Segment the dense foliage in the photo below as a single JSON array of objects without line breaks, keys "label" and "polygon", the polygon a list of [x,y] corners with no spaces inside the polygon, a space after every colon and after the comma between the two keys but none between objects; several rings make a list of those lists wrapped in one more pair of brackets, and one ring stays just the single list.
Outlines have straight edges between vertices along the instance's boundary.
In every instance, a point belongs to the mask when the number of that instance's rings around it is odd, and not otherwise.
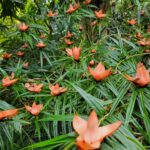
[{"label": "dense foliage", "polygon": [[[87,119],[91,111],[95,110],[98,116],[100,126],[106,125],[118,121],[122,121],[122,125],[111,137],[107,137],[101,145],[100,149],[105,150],[146,150],[150,149],[150,81],[148,70],[140,72],[142,82],[139,76],[130,81],[126,74],[134,77],[136,73],[136,67],[141,61],[147,70],[150,68],[150,2],[143,0],[116,0],[104,1],[92,0],[91,4],[85,5],[82,1],[78,1],[81,5],[73,12],[67,12],[70,4],[78,4],[77,1],[61,0],[0,0],[0,11],[1,15],[0,24],[0,76],[1,80],[0,85],[0,150],[23,150],[27,149],[44,150],[56,149],[73,150],[77,149],[76,142],[77,135],[72,127],[72,121],[75,114],[79,114],[83,118]],[[103,75],[100,79],[93,77],[90,69],[93,69],[101,62],[105,67],[107,71],[110,67],[110,72],[108,76]],[[18,114],[12,117],[8,116],[2,117],[2,110],[19,109]],[[39,112],[31,112],[30,106],[34,103],[39,104],[43,104],[43,108],[39,105]],[[103,10],[98,18],[94,12],[99,10]],[[147,72],[149,81],[142,77]],[[11,81],[3,83],[8,75]],[[64,88],[57,89],[58,84]],[[65,37],[70,34],[74,34],[67,37]]]}]

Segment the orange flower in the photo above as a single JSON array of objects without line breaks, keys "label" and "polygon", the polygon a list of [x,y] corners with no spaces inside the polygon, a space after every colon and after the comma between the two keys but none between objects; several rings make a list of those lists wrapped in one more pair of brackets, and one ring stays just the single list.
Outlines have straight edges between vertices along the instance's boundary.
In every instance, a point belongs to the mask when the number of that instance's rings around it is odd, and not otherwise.
[{"label": "orange flower", "polygon": [[30,91],[32,92],[39,93],[41,92],[42,88],[44,85],[42,84],[37,85],[36,83],[30,84],[29,83],[25,83],[25,88],[26,88]]},{"label": "orange flower", "polygon": [[150,39],[143,39],[137,42],[137,43],[142,46],[150,46]]},{"label": "orange flower", "polygon": [[86,5],[87,5],[91,3],[92,0],[86,0],[82,3]]},{"label": "orange flower", "polygon": [[19,51],[15,54],[20,57],[24,56],[24,52]]},{"label": "orange flower", "polygon": [[142,17],[143,16],[145,15],[145,11],[143,10],[142,9],[140,13]]},{"label": "orange flower", "polygon": [[79,28],[80,32],[81,31],[84,29],[83,25],[80,25]]},{"label": "orange flower", "polygon": [[36,47],[40,49],[44,48],[44,47],[47,45],[42,42],[40,42],[36,44]]},{"label": "orange flower", "polygon": [[70,14],[76,11],[80,6],[80,4],[78,3],[76,3],[73,5],[70,3],[68,10],[67,9],[66,13]]},{"label": "orange flower", "polygon": [[95,26],[97,24],[97,20],[93,21],[90,23],[91,26]]},{"label": "orange flower", "polygon": [[137,32],[139,33],[135,33],[137,34],[135,35],[137,39],[139,39],[143,38],[140,32]]},{"label": "orange flower", "polygon": [[72,56],[74,59],[74,60],[78,61],[80,57],[81,52],[81,48],[79,47],[75,47],[71,49],[68,49],[67,47],[66,51],[68,56]]},{"label": "orange flower", "polygon": [[71,45],[75,42],[73,42],[68,39],[69,40],[65,39],[65,43],[68,45]]},{"label": "orange flower", "polygon": [[1,111],[0,114],[0,120],[4,119],[5,118],[9,118],[10,119],[17,115],[18,113],[18,109],[8,109],[10,110]]},{"label": "orange flower", "polygon": [[12,54],[8,53],[5,53],[1,56],[5,59],[7,59],[11,58]]},{"label": "orange flower", "polygon": [[7,87],[12,85],[18,81],[18,79],[14,79],[14,72],[13,74],[12,72],[11,77],[7,76],[6,77],[2,79],[2,85],[3,87]]},{"label": "orange flower", "polygon": [[53,13],[52,11],[49,11],[47,15],[49,17],[53,17],[57,15],[57,13]]},{"label": "orange flower", "polygon": [[74,35],[68,31],[66,36],[64,37],[66,38],[70,38]]},{"label": "orange flower", "polygon": [[50,91],[51,89],[51,95],[53,96],[57,96],[61,94],[62,93],[66,92],[67,90],[68,89],[64,87],[60,87],[58,83],[55,84],[57,85],[55,85],[50,84],[49,87]]},{"label": "orange flower", "polygon": [[95,60],[91,60],[89,63],[90,66],[93,66],[95,62],[93,61]]},{"label": "orange flower", "polygon": [[150,39],[147,39],[146,41],[146,45],[149,46],[150,46]]},{"label": "orange flower", "polygon": [[94,49],[89,52],[93,53],[96,53],[96,49]]},{"label": "orange flower", "polygon": [[147,44],[145,40],[141,40],[136,43],[141,46],[146,46],[146,44]]},{"label": "orange flower", "polygon": [[150,49],[145,49],[147,50],[144,50],[145,53],[150,53]]},{"label": "orange flower", "polygon": [[137,19],[132,19],[128,21],[128,24],[131,25],[135,25],[137,23],[136,20]]},{"label": "orange flower", "polygon": [[32,107],[25,105],[26,110],[31,113],[31,114],[36,116],[39,115],[40,112],[43,108],[43,104],[38,104],[37,106],[35,102],[33,102]]},{"label": "orange flower", "polygon": [[88,69],[90,73],[93,77],[95,80],[99,81],[105,78],[111,74],[112,72],[111,73],[112,68],[110,68],[107,70],[105,70],[105,68],[103,64],[101,63],[100,62],[94,70],[92,70],[89,66]]},{"label": "orange flower", "polygon": [[143,63],[142,64],[141,62],[137,64],[136,75],[135,77],[132,77],[128,75],[125,75],[125,78],[130,81],[131,81],[136,84],[142,87],[143,87],[149,84],[150,82],[150,77],[148,69],[147,71]]},{"label": "orange flower", "polygon": [[100,11],[95,11],[95,14],[97,18],[101,19],[107,16],[106,15],[106,14],[103,13],[103,10],[98,10]]},{"label": "orange flower", "polygon": [[92,150],[97,149],[99,148],[101,143],[105,137],[111,136],[122,124],[121,120],[114,123],[101,127],[99,127],[98,119],[97,115],[95,111],[92,111],[90,114],[89,119],[87,121],[81,118],[77,115],[74,116],[73,123],[73,127],[74,129],[79,135],[76,140],[76,143],[80,150]]},{"label": "orange flower", "polygon": [[22,45],[22,48],[28,48],[30,46],[26,43]]},{"label": "orange flower", "polygon": [[24,64],[23,62],[23,67],[26,68],[28,68],[29,64],[29,62],[25,62]]},{"label": "orange flower", "polygon": [[149,33],[150,33],[150,28],[148,28],[146,32]]},{"label": "orange flower", "polygon": [[23,22],[24,23],[19,24],[18,27],[20,31],[24,32],[28,30],[29,26],[27,25]]},{"label": "orange flower", "polygon": [[42,39],[43,39],[47,36],[45,34],[41,34],[39,37]]}]

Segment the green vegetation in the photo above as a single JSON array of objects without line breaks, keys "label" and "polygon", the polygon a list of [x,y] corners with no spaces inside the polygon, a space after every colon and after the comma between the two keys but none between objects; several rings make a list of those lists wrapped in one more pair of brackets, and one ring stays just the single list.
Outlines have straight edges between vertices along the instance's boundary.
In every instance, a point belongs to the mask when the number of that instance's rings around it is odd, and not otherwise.
[{"label": "green vegetation", "polygon": [[[105,0],[94,0],[88,5],[83,4],[84,1],[78,0],[81,6],[71,13],[66,13],[69,7],[70,0],[0,0],[0,80],[0,150],[7,150],[77,150],[76,139],[77,135],[72,126],[73,117],[76,113],[83,118],[87,119],[91,111],[95,110],[98,116],[100,127],[118,121],[122,121],[122,125],[112,136],[105,138],[100,147],[101,150],[150,150],[150,75],[148,80],[142,75],[147,73],[142,68],[140,72],[141,77],[137,76],[132,82],[128,80],[126,74],[135,77],[137,64],[142,62],[148,71],[150,67],[150,3],[146,0],[110,0],[106,2]],[[110,67],[110,73],[106,78],[102,77],[98,82],[94,79],[89,70],[89,65],[92,70],[101,62],[105,67],[107,71]],[[37,104],[44,104],[38,115],[34,115],[25,109],[25,105],[31,106],[34,101]],[[12,117],[8,116],[2,117],[2,111],[15,108],[19,110],[18,114]],[[11,78],[11,73],[14,73],[14,80],[18,79],[8,87],[8,82],[4,84],[3,81],[7,75]],[[52,86],[58,83],[62,87],[60,95],[56,95],[57,91],[53,91]],[[98,11],[103,10],[101,18],[97,18],[94,11]],[[39,84],[43,84],[35,90],[33,83]],[[65,38],[69,31],[73,36]],[[23,22],[26,29],[20,28]],[[80,48],[81,50],[71,50],[75,47]],[[94,65],[88,64],[92,60],[94,61]],[[72,0],[72,4],[75,5],[77,1]],[[74,43],[69,45],[68,40]],[[50,10],[54,16],[51,16]],[[10,57],[6,54],[12,54]]]}]

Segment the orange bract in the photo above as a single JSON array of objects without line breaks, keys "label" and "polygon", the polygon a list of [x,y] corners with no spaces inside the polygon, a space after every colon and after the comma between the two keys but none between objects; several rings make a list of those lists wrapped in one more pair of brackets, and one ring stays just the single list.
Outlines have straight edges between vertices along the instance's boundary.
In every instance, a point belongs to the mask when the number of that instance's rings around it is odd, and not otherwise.
[{"label": "orange bract", "polygon": [[66,92],[67,90],[68,89],[64,87],[60,87],[58,83],[55,84],[57,85],[55,85],[50,84],[49,87],[50,91],[51,89],[51,95],[53,96],[57,96],[61,94],[62,93]]},{"label": "orange bract", "polygon": [[78,61],[80,57],[81,52],[81,48],[79,47],[75,47],[71,49],[68,49],[67,47],[66,51],[68,56],[72,56],[74,59],[74,60]]},{"label": "orange bract", "polygon": [[70,14],[77,10],[80,6],[80,4],[78,3],[76,3],[73,5],[70,3],[68,10],[67,9],[66,13]]},{"label": "orange bract", "polygon": [[137,19],[132,19],[128,21],[128,24],[133,25],[135,25],[137,23],[136,20]]},{"label": "orange bract", "polygon": [[0,120],[4,119],[2,118],[7,118],[11,119],[12,118],[18,114],[18,109],[8,109],[10,110],[1,111],[0,114]]},{"label": "orange bract", "polygon": [[105,70],[105,68],[103,64],[101,63],[99,63],[93,71],[89,66],[88,68],[89,72],[93,77],[95,80],[99,81],[105,78],[111,74],[112,72],[111,73],[112,68],[110,68],[107,70]]},{"label": "orange bract", "polygon": [[84,28],[83,25],[79,25],[79,29],[81,32]]},{"label": "orange bract", "polygon": [[66,36],[64,37],[66,38],[70,38],[74,35],[68,31]]},{"label": "orange bract", "polygon": [[15,54],[20,57],[24,56],[24,52],[19,51]]},{"label": "orange bract", "polygon": [[42,84],[37,85],[36,83],[31,83],[33,84],[27,83],[25,83],[25,88],[26,88],[30,91],[32,92],[39,93],[41,92],[42,88],[44,85]]},{"label": "orange bract", "polygon": [[91,26],[95,26],[97,24],[97,20],[95,20],[90,23]]},{"label": "orange bract", "polygon": [[12,85],[18,81],[18,79],[14,79],[14,72],[13,74],[12,72],[11,77],[7,76],[6,77],[2,79],[2,85],[3,87],[7,87]]},{"label": "orange bract", "polygon": [[36,47],[40,49],[44,48],[44,47],[47,45],[42,42],[40,42],[36,44]]},{"label": "orange bract", "polygon": [[150,46],[150,39],[143,39],[137,42],[137,43],[142,46]]},{"label": "orange bract", "polygon": [[90,66],[93,66],[95,62],[93,61],[95,60],[91,60],[89,63]]},{"label": "orange bract", "polygon": [[41,34],[39,37],[39,38],[43,39],[47,36],[45,34]]},{"label": "orange bract", "polygon": [[145,11],[143,10],[142,9],[140,13],[142,17],[143,16],[145,15]]},{"label": "orange bract", "polygon": [[20,31],[24,32],[28,30],[29,26],[24,23],[22,23],[18,25],[18,27]]},{"label": "orange bract", "polygon": [[22,46],[22,48],[28,48],[30,46],[26,43],[25,42]]},{"label": "orange bract", "polygon": [[98,10],[100,11],[95,11],[95,14],[97,18],[101,19],[107,16],[106,15],[106,14],[103,13],[103,10]]},{"label": "orange bract", "polygon": [[35,102],[33,102],[32,107],[31,107],[27,105],[25,105],[26,110],[31,113],[31,114],[36,116],[39,115],[40,112],[43,108],[43,104],[38,104],[37,106]]},{"label": "orange bract", "polygon": [[130,81],[131,81],[136,84],[142,87],[143,87],[149,84],[150,82],[150,77],[148,69],[147,71],[143,63],[142,64],[141,62],[137,64],[136,75],[135,77],[132,77],[128,75],[125,75],[125,78]]},{"label": "orange bract", "polygon": [[82,3],[86,5],[87,5],[91,3],[92,0],[86,0]]},{"label": "orange bract", "polygon": [[96,53],[96,49],[94,49],[89,52],[93,53]]},{"label": "orange bract", "polygon": [[7,59],[11,58],[12,54],[8,53],[5,53],[1,56],[5,59]]},{"label": "orange bract", "polygon": [[78,147],[82,150],[93,150],[99,148],[101,143],[105,137],[111,136],[122,124],[121,120],[114,123],[101,127],[99,127],[98,118],[95,111],[92,111],[90,115],[88,120],[87,121],[81,118],[77,115],[74,116],[73,123],[73,127],[74,129],[79,135],[76,140],[77,141],[76,143]]},{"label": "orange bract", "polygon": [[70,41],[69,39],[65,39],[65,43],[68,45],[71,45],[75,42]]},{"label": "orange bract", "polygon": [[28,68],[29,64],[29,62],[25,62],[24,64],[23,62],[23,67],[26,68]]},{"label": "orange bract", "polygon": [[137,39],[139,39],[143,38],[140,32],[137,32],[139,33],[135,33],[137,34],[135,35]]},{"label": "orange bract", "polygon": [[49,11],[47,15],[48,17],[52,17],[57,16],[57,13],[53,13],[52,11]]}]

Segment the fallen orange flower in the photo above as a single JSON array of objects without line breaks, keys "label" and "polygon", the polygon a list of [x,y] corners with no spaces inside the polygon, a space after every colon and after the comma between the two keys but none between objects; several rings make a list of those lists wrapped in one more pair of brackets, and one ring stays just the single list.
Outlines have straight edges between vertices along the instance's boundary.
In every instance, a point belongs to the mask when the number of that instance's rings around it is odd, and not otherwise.
[{"label": "fallen orange flower", "polygon": [[54,85],[51,84],[50,83],[49,88],[51,91],[51,95],[53,96],[57,96],[61,94],[62,93],[66,92],[67,90],[68,89],[64,87],[60,87],[58,83],[57,83]]},{"label": "fallen orange flower", "polygon": [[3,87],[7,87],[12,85],[18,81],[18,79],[14,79],[14,72],[13,74],[12,72],[11,77],[7,76],[6,77],[2,79],[2,85]]},{"label": "fallen orange flower", "polygon": [[33,102],[32,107],[31,107],[27,105],[25,105],[26,110],[31,113],[31,114],[36,116],[39,115],[40,112],[43,108],[43,104],[38,104],[37,106],[35,102]]},{"label": "fallen orange flower", "polygon": [[136,20],[137,19],[132,19],[128,21],[128,24],[131,25],[135,25],[137,23]]},{"label": "fallen orange flower", "polygon": [[92,0],[86,0],[82,3],[86,5],[87,5],[91,3]]},{"label": "fallen orange flower", "polygon": [[72,56],[74,59],[74,60],[78,61],[80,57],[81,52],[81,48],[79,47],[75,47],[71,49],[68,49],[67,47],[66,51],[68,56]]},{"label": "fallen orange flower", "polygon": [[149,84],[150,82],[150,77],[148,69],[147,71],[143,63],[142,64],[141,62],[137,64],[136,75],[135,77],[132,77],[126,74],[127,75],[124,75],[125,78],[130,81],[142,87],[143,87]]},{"label": "fallen orange flower", "polygon": [[78,3],[76,3],[73,5],[70,3],[68,10],[67,9],[66,13],[70,14],[76,11],[80,6],[80,4]]},{"label": "fallen orange flower", "polygon": [[70,38],[74,35],[68,31],[66,36],[64,37],[66,38]]},{"label": "fallen orange flower", "polygon": [[68,39],[69,40],[65,39],[65,43],[68,45],[71,45],[75,42],[73,42]]},{"label": "fallen orange flower", "polygon": [[36,44],[36,47],[40,49],[44,48],[44,47],[47,45],[42,42],[40,42]]},{"label": "fallen orange flower", "polygon": [[91,150],[98,149],[100,147],[101,143],[104,139],[104,138],[112,135],[122,124],[121,120],[114,123],[101,127],[99,127],[98,119],[97,115],[95,111],[92,111],[90,114],[89,119],[87,121],[81,118],[77,115],[74,116],[73,123],[73,127],[74,129],[79,135],[76,140],[76,144],[79,148],[81,150]]},{"label": "fallen orange flower", "polygon": [[18,25],[18,27],[20,31],[24,32],[28,30],[29,26],[24,23],[22,23]]},{"label": "fallen orange flower", "polygon": [[0,111],[0,120],[4,119],[5,118],[11,119],[12,118],[18,114],[18,109],[8,109],[10,110]]},{"label": "fallen orange flower", "polygon": [[15,54],[20,57],[24,56],[24,52],[19,51]]},{"label": "fallen orange flower", "polygon": [[89,66],[88,69],[89,73],[92,75],[95,80],[99,81],[105,78],[111,74],[112,72],[111,73],[112,68],[110,68],[107,70],[105,70],[105,68],[103,64],[101,63],[99,63],[93,71]]},{"label": "fallen orange flower", "polygon": [[37,85],[36,83],[30,84],[29,83],[25,83],[25,88],[26,88],[30,91],[32,92],[39,93],[41,92],[42,88],[44,85],[42,84]]},{"label": "fallen orange flower", "polygon": [[106,14],[103,13],[103,10],[98,10],[100,11],[95,11],[95,14],[97,18],[101,19],[107,16],[106,15]]},{"label": "fallen orange flower", "polygon": [[49,11],[47,15],[48,17],[52,17],[57,16],[57,13],[53,13],[52,11]]},{"label": "fallen orange flower", "polygon": [[11,58],[12,54],[8,53],[4,53],[2,56],[2,58],[7,59]]}]

